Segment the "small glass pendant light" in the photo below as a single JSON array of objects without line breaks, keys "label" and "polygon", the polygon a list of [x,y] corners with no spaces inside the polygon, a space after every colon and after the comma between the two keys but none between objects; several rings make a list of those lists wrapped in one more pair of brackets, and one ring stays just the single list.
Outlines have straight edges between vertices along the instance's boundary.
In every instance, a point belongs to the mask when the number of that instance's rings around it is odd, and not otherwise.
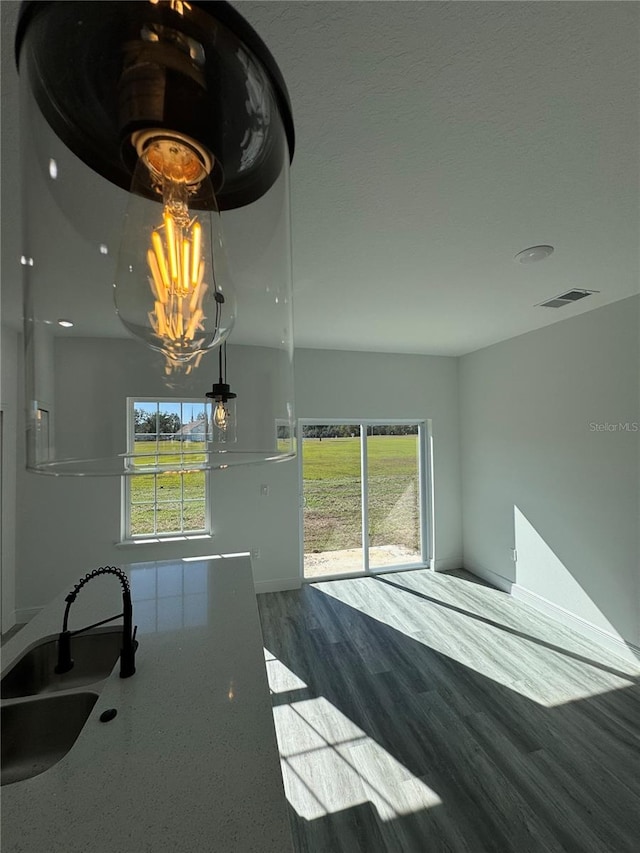
[{"label": "small glass pendant light", "polygon": [[211,428],[212,442],[219,444],[227,444],[234,443],[237,437],[236,428],[236,402],[237,395],[231,391],[230,386],[227,382],[227,349],[226,342],[219,348],[219,377],[218,382],[213,384],[212,390],[205,395],[212,400]]}]

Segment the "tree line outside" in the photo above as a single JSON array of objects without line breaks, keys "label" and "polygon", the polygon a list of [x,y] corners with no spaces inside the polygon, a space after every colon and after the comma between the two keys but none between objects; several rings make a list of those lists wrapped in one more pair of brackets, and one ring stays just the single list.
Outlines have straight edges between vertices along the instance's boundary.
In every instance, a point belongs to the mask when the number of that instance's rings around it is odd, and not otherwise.
[{"label": "tree line outside", "polygon": [[[160,411],[156,412],[147,412],[141,409],[134,408],[134,431],[136,436],[151,434],[161,436],[166,435],[171,436],[176,435],[183,425],[178,414]],[[197,414],[197,420],[206,420],[206,413],[202,411]]]},{"label": "tree line outside", "polygon": [[[351,424],[344,424],[338,425],[335,424],[331,425],[303,425],[303,437],[319,439],[326,438],[353,438],[359,436],[359,432],[355,426]],[[390,435],[398,436],[409,435],[417,435],[419,427],[415,424],[377,424],[375,425],[367,426],[367,436]]]},{"label": "tree line outside", "polygon": [[[160,411],[156,412],[149,412],[136,408],[134,412],[134,430],[136,435],[175,435],[183,425],[178,414]],[[355,426],[351,424],[332,425],[303,425],[303,437],[315,439],[328,438],[356,438],[359,434]],[[419,432],[416,424],[377,424],[367,427],[367,436],[393,435],[398,436],[415,435]],[[278,436],[283,438],[288,437],[289,426],[278,426]],[[206,420],[206,412],[200,411],[197,416],[196,420]]]}]

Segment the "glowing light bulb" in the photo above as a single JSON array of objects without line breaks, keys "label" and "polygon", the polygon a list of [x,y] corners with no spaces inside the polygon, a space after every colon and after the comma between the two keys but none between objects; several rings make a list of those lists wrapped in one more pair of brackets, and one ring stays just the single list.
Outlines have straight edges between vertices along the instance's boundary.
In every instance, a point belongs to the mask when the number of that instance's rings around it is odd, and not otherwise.
[{"label": "glowing light bulb", "polygon": [[162,130],[138,132],[131,138],[139,155],[132,185],[132,194],[126,218],[115,284],[115,299],[118,315],[128,330],[165,356],[165,373],[180,371],[187,373],[197,366],[205,352],[221,344],[229,334],[235,321],[235,294],[229,277],[218,210],[210,177],[214,159],[197,143],[181,135]]},{"label": "glowing light bulb", "polygon": [[215,407],[213,417],[214,423],[217,428],[221,430],[226,430],[228,425],[229,414],[223,401],[218,401]]}]

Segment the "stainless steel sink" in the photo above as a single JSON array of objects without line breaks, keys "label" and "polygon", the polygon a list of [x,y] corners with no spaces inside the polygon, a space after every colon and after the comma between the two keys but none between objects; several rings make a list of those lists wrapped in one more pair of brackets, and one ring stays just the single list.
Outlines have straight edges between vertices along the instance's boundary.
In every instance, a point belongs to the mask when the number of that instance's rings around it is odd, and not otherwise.
[{"label": "stainless steel sink", "polygon": [[57,763],[73,746],[98,698],[98,694],[91,692],[78,692],[6,704],[1,709],[1,785],[10,784],[39,775]]},{"label": "stainless steel sink", "polygon": [[57,661],[57,639],[48,640],[36,646],[27,652],[18,660],[1,681],[0,694],[2,699],[16,698],[73,689],[103,680],[110,674],[118,658],[122,642],[122,629],[111,629],[84,633],[72,638],[71,649],[74,666],[69,672],[59,675],[54,672]]}]

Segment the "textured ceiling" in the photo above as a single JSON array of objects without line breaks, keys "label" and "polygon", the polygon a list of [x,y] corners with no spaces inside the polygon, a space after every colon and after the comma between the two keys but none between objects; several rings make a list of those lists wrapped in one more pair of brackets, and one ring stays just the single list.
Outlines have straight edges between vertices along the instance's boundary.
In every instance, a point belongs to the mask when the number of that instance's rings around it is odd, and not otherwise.
[{"label": "textured ceiling", "polygon": [[[459,355],[639,292],[639,151],[640,7],[637,3],[545,2],[242,2],[234,4],[262,36],[280,65],[291,94],[298,141],[292,172],[292,196],[296,343],[301,346]],[[17,3],[2,1],[2,143],[3,313],[17,314],[19,240],[14,199],[17,192],[16,85],[11,46]],[[601,291],[587,300],[556,311],[535,305],[573,287]],[[512,259],[522,248],[543,243],[556,246],[550,260],[522,266]]]}]

